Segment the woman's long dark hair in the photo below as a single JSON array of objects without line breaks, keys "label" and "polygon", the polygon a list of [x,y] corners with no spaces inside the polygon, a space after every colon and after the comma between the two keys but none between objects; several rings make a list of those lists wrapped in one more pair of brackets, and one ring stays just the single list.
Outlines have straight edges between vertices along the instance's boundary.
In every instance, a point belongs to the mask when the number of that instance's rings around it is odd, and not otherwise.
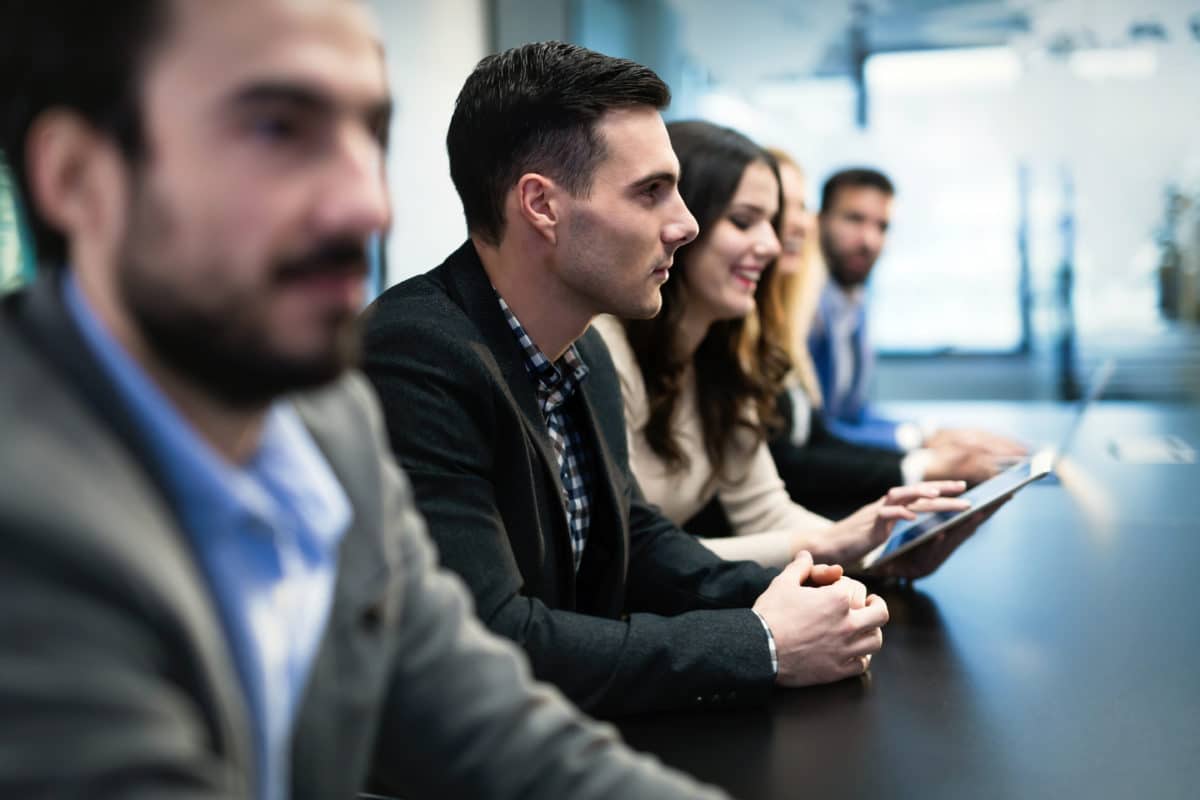
[{"label": "woman's long dark hair", "polygon": [[[685,310],[689,255],[702,246],[713,228],[728,209],[746,168],[754,162],[768,165],[779,181],[776,159],[745,136],[733,130],[701,121],[673,122],[666,127],[681,165],[680,194],[699,225],[699,239],[676,252],[671,278],[662,288],[663,306],[654,319],[625,321],[625,329],[645,381],[649,410],[645,435],[652,450],[672,469],[687,469],[688,459],[672,433],[671,422],[688,365],[677,338]],[[742,349],[742,335],[747,318],[714,322],[692,358],[705,451],[713,468],[712,481],[723,475],[738,429],[751,430],[756,447],[777,423],[776,390],[791,365],[786,349],[777,339],[781,324],[763,324],[753,347]],[[770,290],[776,274],[774,261],[765,270],[756,289],[757,314],[783,316],[777,293]],[[779,211],[771,221],[778,235],[783,205],[781,189]]]}]

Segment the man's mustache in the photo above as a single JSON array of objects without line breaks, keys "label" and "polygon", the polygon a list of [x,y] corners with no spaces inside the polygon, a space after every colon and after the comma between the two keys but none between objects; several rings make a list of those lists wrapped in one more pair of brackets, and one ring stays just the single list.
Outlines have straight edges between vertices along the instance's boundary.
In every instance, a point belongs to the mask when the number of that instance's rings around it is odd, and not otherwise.
[{"label": "man's mustache", "polygon": [[276,280],[283,282],[327,275],[339,276],[352,275],[366,276],[369,270],[368,255],[365,242],[349,239],[338,239],[323,242],[309,252],[301,256],[282,262],[276,271]]}]

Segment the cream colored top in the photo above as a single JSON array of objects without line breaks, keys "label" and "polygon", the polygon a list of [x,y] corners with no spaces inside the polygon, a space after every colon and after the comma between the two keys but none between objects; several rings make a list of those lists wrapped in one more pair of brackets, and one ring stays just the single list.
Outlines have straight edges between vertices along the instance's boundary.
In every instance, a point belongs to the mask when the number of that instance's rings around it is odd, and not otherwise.
[{"label": "cream colored top", "polygon": [[686,381],[674,412],[673,427],[677,441],[689,458],[689,468],[671,472],[648,444],[644,434],[649,412],[644,380],[619,320],[605,315],[592,323],[608,345],[621,384],[630,456],[630,466],[648,500],[659,506],[667,517],[680,525],[699,511],[716,495],[725,511],[737,536],[725,538],[701,538],[701,542],[723,558],[734,560],[752,560],[767,566],[783,566],[791,560],[794,534],[801,530],[810,532],[831,526],[831,521],[792,502],[765,443],[751,448],[748,431],[741,451],[746,455],[727,466],[728,474],[711,483],[712,466],[704,450],[694,377]]}]

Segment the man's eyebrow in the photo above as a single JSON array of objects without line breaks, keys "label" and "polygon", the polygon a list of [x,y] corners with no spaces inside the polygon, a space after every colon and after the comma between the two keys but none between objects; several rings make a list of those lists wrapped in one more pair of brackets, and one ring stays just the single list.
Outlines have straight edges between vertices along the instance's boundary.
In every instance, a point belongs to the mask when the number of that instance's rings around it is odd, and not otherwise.
[{"label": "man's eyebrow", "polygon": [[678,181],[678,175],[674,172],[665,170],[650,174],[639,179],[630,184],[631,189],[640,189],[656,182],[663,182],[670,186],[676,185]]},{"label": "man's eyebrow", "polygon": [[300,84],[280,82],[263,82],[249,85],[239,90],[233,97],[233,104],[240,106],[248,106],[272,103],[284,104],[305,107],[315,111],[326,111],[332,109],[333,103],[327,95],[312,88]]},{"label": "man's eyebrow", "polygon": [[[336,110],[337,105],[329,95],[306,85],[287,82],[260,82],[245,87],[234,95],[233,102],[235,106],[251,106],[269,104],[289,105],[313,112],[329,113]],[[392,116],[393,104],[390,97],[385,96],[363,106],[359,113],[372,124],[386,121]]]}]

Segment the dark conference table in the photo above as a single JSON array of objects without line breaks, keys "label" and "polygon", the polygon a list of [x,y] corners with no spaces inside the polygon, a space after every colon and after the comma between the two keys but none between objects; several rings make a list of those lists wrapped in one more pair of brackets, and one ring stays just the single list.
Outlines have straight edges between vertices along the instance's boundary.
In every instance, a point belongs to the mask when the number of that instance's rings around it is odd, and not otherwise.
[{"label": "dark conference table", "polygon": [[[912,585],[882,590],[891,612],[882,650],[865,677],[820,687],[778,692],[768,708],[651,715],[623,720],[620,729],[630,744],[747,800],[762,798],[1200,798],[1200,588],[1200,464],[1134,464],[1114,458],[1110,443],[1137,444],[1128,437],[1173,434],[1200,449],[1200,407],[1099,403],[1084,419],[1060,478],[1028,486],[960,548],[935,574]],[[1034,443],[1056,443],[1065,432],[1072,408],[1048,404],[904,405],[911,414],[1013,432]]]}]

